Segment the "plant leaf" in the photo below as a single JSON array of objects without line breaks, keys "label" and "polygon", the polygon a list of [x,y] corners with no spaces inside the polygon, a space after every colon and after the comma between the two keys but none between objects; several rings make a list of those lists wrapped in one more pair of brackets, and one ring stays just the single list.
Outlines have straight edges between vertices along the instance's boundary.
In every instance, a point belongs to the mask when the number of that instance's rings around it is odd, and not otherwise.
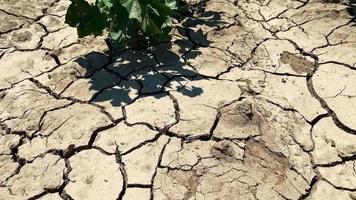
[{"label": "plant leaf", "polygon": [[125,7],[129,15],[130,20],[131,19],[135,19],[139,21],[140,22],[142,22],[142,11],[141,6],[139,2],[139,0],[120,0],[120,4],[121,3],[123,7]]},{"label": "plant leaf", "polygon": [[97,0],[96,3],[96,5],[101,5],[107,7],[109,10],[113,5],[112,0]]},{"label": "plant leaf", "polygon": [[175,0],[165,0],[165,5],[171,9],[173,11],[178,9],[177,4]]},{"label": "plant leaf", "polygon": [[77,27],[80,22],[80,19],[85,16],[88,15],[90,8],[90,4],[84,0],[71,0],[72,3],[71,4],[68,9],[66,14],[65,21],[69,26],[73,27]]},{"label": "plant leaf", "polygon": [[128,45],[140,43],[145,44],[147,43],[147,39],[151,42],[155,42],[168,37],[172,24],[172,14],[177,8],[176,0],[95,0],[95,4],[91,4],[87,2],[89,0],[70,0],[71,4],[67,11],[65,21],[69,26],[77,28],[78,36],[83,37],[89,35],[99,35],[106,29],[108,32],[111,39],[119,43]]},{"label": "plant leaf", "polygon": [[152,20],[148,13],[147,12],[143,19],[142,24],[142,31],[145,33],[147,33],[151,35],[157,34],[161,33],[159,26]]},{"label": "plant leaf", "polygon": [[102,32],[106,27],[107,22],[107,18],[105,14],[101,13],[98,7],[90,4],[84,0],[71,0],[72,2],[67,11],[65,22],[70,25],[69,26],[78,28],[77,29],[78,35],[80,37],[84,37],[88,35],[94,34],[95,35],[100,35]]},{"label": "plant leaf", "polygon": [[110,31],[110,37],[120,43],[124,41],[126,38],[127,37],[126,34],[129,22],[129,14],[126,9],[126,8],[121,5],[120,3],[117,3],[113,5],[112,12],[116,14],[113,15],[112,23]]}]

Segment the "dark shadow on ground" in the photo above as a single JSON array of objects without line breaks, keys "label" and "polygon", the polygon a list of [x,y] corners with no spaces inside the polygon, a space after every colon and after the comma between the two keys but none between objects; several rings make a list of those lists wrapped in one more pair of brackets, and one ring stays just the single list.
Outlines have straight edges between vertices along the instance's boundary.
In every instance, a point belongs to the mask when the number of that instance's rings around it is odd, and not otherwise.
[{"label": "dark shadow on ground", "polygon": [[[198,87],[185,87],[186,82],[202,79],[195,70],[187,64],[186,59],[195,59],[200,53],[199,49],[210,45],[205,33],[201,30],[196,28],[199,25],[218,28],[224,24],[220,19],[220,13],[216,12],[205,12],[204,6],[205,2],[194,5],[190,5],[184,4],[180,13],[176,17],[178,22],[174,28],[171,42],[167,41],[154,45],[147,49],[114,49],[111,45],[110,52],[107,52],[110,62],[107,63],[104,68],[95,69],[95,67],[82,64],[87,63],[85,59],[92,59],[96,56],[100,59],[107,55],[93,52],[77,60],[80,65],[88,70],[86,77],[90,80],[91,87],[89,88],[97,93],[92,97],[91,102],[97,102],[110,101],[113,106],[121,106],[132,102],[137,95],[133,95],[137,93],[140,95],[150,95],[156,98],[162,98],[160,94],[170,90],[175,90],[186,96],[192,97],[197,96],[203,93],[203,89]],[[193,40],[199,40],[198,44]],[[91,67],[96,70],[87,69]],[[183,21],[184,14],[186,16]]]},{"label": "dark shadow on ground", "polygon": [[347,7],[348,5],[347,10],[351,17],[351,21],[353,25],[351,26],[356,26],[356,0],[350,0],[348,4],[347,3]]},{"label": "dark shadow on ground", "polygon": [[352,26],[356,26],[356,0],[347,0],[349,1],[341,0],[323,0],[324,3],[328,3],[341,4],[346,6],[346,9],[350,16],[351,17],[350,20]]}]

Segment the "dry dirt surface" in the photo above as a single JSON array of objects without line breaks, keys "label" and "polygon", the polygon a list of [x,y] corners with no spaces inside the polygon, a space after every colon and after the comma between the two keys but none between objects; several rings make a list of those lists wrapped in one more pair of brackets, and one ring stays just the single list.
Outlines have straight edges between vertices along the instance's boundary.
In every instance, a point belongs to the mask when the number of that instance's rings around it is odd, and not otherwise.
[{"label": "dry dirt surface", "polygon": [[144,50],[118,49],[106,42],[104,37],[77,38],[76,30],[65,25],[64,16],[70,0],[0,0],[0,200],[73,200],[298,200],[356,200],[356,26],[354,1],[329,0],[227,0],[189,1],[182,13],[185,17],[175,22],[171,42],[164,42]]}]

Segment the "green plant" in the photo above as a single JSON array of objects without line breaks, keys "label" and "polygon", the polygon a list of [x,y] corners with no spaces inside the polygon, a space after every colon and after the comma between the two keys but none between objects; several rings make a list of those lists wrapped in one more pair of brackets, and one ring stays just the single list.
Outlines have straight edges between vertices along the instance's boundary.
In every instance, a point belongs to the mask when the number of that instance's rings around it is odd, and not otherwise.
[{"label": "green plant", "polygon": [[137,47],[148,42],[154,43],[166,39],[171,29],[172,23],[172,15],[177,8],[176,1],[174,0],[96,0],[94,4],[91,4],[84,0],[71,0],[71,4],[67,11],[65,21],[69,26],[77,28],[78,36],[83,37],[90,35],[101,35],[106,30],[112,40],[120,44]]}]

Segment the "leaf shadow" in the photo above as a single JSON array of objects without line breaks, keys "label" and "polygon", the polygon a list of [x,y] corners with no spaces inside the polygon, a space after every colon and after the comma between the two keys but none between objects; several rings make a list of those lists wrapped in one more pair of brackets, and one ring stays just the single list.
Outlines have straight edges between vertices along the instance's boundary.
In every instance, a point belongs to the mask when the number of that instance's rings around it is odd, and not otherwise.
[{"label": "leaf shadow", "polygon": [[349,0],[349,2],[347,4],[347,10],[351,17],[351,20],[352,26],[356,26],[356,0]]},{"label": "leaf shadow", "polygon": [[[168,92],[173,90],[185,96],[192,97],[200,96],[204,92],[203,88],[187,84],[191,82],[198,81],[204,78],[186,61],[197,57],[201,54],[200,49],[206,47],[212,42],[208,40],[206,33],[196,27],[200,25],[219,28],[223,23],[220,19],[220,12],[205,12],[201,4],[198,10],[190,5],[186,5],[184,12],[190,9],[194,10],[190,17],[186,17],[183,21],[180,20],[176,23],[171,39],[154,45],[147,49],[141,49],[119,48],[107,40],[110,50],[106,54],[95,52],[85,55],[75,61],[89,72],[85,76],[89,79],[90,89],[95,92],[90,101],[96,103],[109,102],[114,107],[119,107],[129,104],[139,97],[146,96],[152,96],[158,99],[167,96]],[[96,55],[100,60],[105,55],[109,61],[104,67],[96,69],[95,67],[86,65],[88,59],[92,60]]]}]

